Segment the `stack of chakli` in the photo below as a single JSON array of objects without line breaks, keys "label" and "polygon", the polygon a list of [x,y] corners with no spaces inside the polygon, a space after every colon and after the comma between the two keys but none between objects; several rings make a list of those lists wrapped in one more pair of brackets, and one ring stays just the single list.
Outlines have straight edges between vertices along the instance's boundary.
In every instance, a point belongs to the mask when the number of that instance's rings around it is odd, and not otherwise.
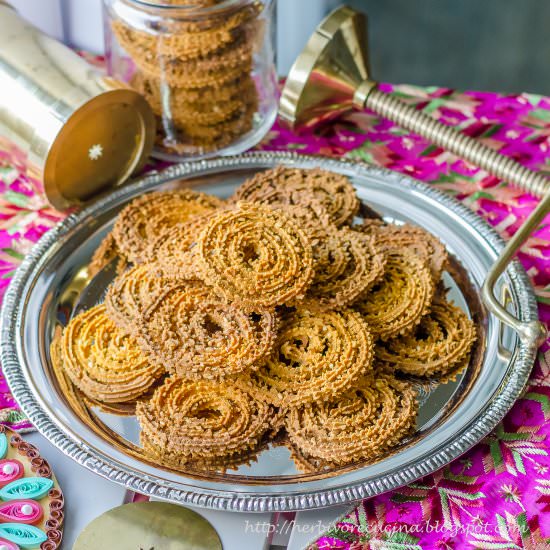
[{"label": "stack of chakli", "polygon": [[111,231],[89,265],[93,273],[115,260],[121,271],[107,291],[104,303],[74,317],[51,348],[58,368],[93,404],[133,406],[141,427],[141,442],[145,453],[155,462],[185,470],[225,470],[253,460],[268,444],[289,446],[298,468],[308,473],[378,459],[413,433],[418,406],[415,388],[417,379],[448,379],[467,367],[476,335],[475,325],[460,308],[448,301],[441,277],[448,261],[445,249],[437,238],[417,226],[388,224],[379,218],[358,219],[359,201],[347,177],[326,171],[278,167],[258,174],[243,183],[227,202],[192,190],[154,192],[135,199],[121,212]]},{"label": "stack of chakli", "polygon": [[200,153],[220,149],[251,129],[258,102],[258,95],[252,75],[253,56],[263,35],[262,2],[252,2],[217,11],[217,0],[163,0],[157,4],[169,4],[170,12],[165,19],[159,18],[135,26],[128,20],[115,14],[112,23],[113,32],[119,43],[131,58],[136,68],[132,84],[149,102],[158,119],[160,132],[159,141],[166,148],[176,153]]}]

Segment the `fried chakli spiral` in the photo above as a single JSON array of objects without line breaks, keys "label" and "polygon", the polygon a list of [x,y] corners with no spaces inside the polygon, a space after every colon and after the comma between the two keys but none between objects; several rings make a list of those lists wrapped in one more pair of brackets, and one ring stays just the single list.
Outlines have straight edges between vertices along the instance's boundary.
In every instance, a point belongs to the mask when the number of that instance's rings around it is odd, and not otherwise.
[{"label": "fried chakli spiral", "polygon": [[165,86],[159,81],[144,78],[138,72],[132,82],[133,86],[146,97],[155,114],[160,117],[168,104],[175,124],[181,122],[185,125],[193,124],[202,125],[214,125],[233,118],[238,114],[246,110],[246,106],[252,104],[257,105],[257,99],[258,95],[253,78],[248,75],[244,75],[238,79],[225,85],[221,88],[208,87],[197,90]]},{"label": "fried chakli spiral", "polygon": [[354,382],[370,370],[373,357],[373,341],[367,325],[357,313],[351,310],[333,311],[321,311],[301,307],[289,314],[284,321],[272,354],[258,371],[253,372],[249,379],[244,378],[240,381],[245,385],[252,384],[260,396],[277,406],[296,406],[313,401],[326,399],[347,391]]},{"label": "fried chakli spiral", "polygon": [[175,286],[175,282],[166,278],[157,265],[153,264],[143,264],[134,267],[119,275],[108,288],[104,301],[107,313],[110,319],[116,324],[118,328],[126,332],[133,332],[136,327],[136,322],[161,293],[166,292],[168,288]]},{"label": "fried chakli spiral", "polygon": [[239,203],[236,209],[220,213],[212,218],[201,235],[196,254],[202,275],[207,283],[212,286],[217,294],[228,302],[234,302],[247,307],[268,307],[284,304],[303,297],[313,277],[313,263],[311,242],[290,217],[263,205]]},{"label": "fried chakli spiral", "polygon": [[152,361],[165,365],[168,370],[182,378],[220,378],[253,369],[271,352],[277,333],[277,317],[272,310],[261,308],[249,311],[230,304],[223,303],[212,294],[211,290],[199,281],[189,281],[165,294],[145,312],[139,339],[143,349],[147,351]]},{"label": "fried chakli spiral", "polygon": [[118,330],[114,324],[107,316],[103,305],[98,305],[80,314],[71,320],[64,330],[60,346],[60,352],[63,368],[72,382],[86,395],[92,399],[106,403],[120,403],[134,400],[146,393],[164,373],[164,368],[149,363],[133,338]]},{"label": "fried chakli spiral", "polygon": [[222,203],[218,198],[198,192],[186,189],[177,191],[154,192],[139,197],[126,206],[119,215],[113,229],[113,234],[118,246],[125,256],[133,263],[143,263],[148,260],[149,242],[167,228],[186,221],[197,215],[203,215],[220,207]]},{"label": "fried chakli spiral", "polygon": [[296,205],[307,206],[315,202],[321,205],[328,214],[332,222],[338,226],[351,222],[359,208],[359,202],[354,189],[348,178],[342,175],[318,169],[310,170],[280,167],[259,173],[247,180],[238,188],[233,197],[235,201],[245,201],[269,204]]},{"label": "fried chakli spiral", "polygon": [[164,55],[156,56],[144,56],[140,58],[134,58],[139,68],[147,79],[161,79],[169,86],[193,89],[212,86],[221,86],[251,72],[253,63],[254,37],[244,34],[236,40],[213,55],[188,59],[174,59]]},{"label": "fried chakli spiral", "polygon": [[411,431],[415,423],[417,410],[416,394],[411,384],[397,379],[393,376],[381,371],[376,371],[370,376],[361,378],[350,390],[335,401],[317,401],[298,408],[291,409],[287,417],[286,428],[289,439],[298,451],[296,458],[298,466],[306,470],[318,471],[319,467],[336,467],[363,460],[372,460],[381,456],[388,448],[397,444]]},{"label": "fried chakli spiral", "polygon": [[166,87],[159,81],[155,79],[148,79],[142,74],[138,72],[132,77],[131,86],[145,96],[156,114],[162,113],[163,94],[169,93],[170,104],[174,110],[183,110],[191,104],[202,108],[207,105],[215,106],[216,102],[224,103],[236,98],[245,99],[250,98],[254,82],[250,75],[244,74],[240,77],[219,87],[212,86],[195,89],[173,87]]},{"label": "fried chakli spiral", "polygon": [[204,380],[192,382],[184,379],[169,378],[155,392],[149,401],[137,403],[136,414],[141,427],[141,442],[145,451],[151,456],[166,463],[182,466],[198,462],[218,466],[243,460],[249,452],[254,452],[270,429],[271,418],[275,413],[273,408],[257,399],[251,392],[228,383],[221,384]]},{"label": "fried chakli spiral", "polygon": [[111,232],[104,237],[99,246],[95,251],[88,266],[88,275],[93,277],[114,260],[120,257],[120,251],[119,251],[115,240]]},{"label": "fried chakli spiral", "polygon": [[373,239],[346,228],[339,230],[327,231],[326,238],[314,247],[315,265],[315,276],[312,284],[308,292],[308,298],[327,310],[350,305],[362,295],[378,280],[383,276],[385,257],[374,245]]},{"label": "fried chakli spiral", "polygon": [[419,323],[423,315],[428,312],[434,292],[434,286],[430,270],[427,264],[412,251],[405,249],[398,251],[393,249],[387,254],[383,277],[362,299],[353,304],[367,322],[373,334],[384,340],[406,333]]},{"label": "fried chakli spiral", "polygon": [[365,233],[373,236],[376,246],[382,250],[387,251],[394,249],[400,249],[408,248],[415,252],[420,258],[429,263],[434,283],[438,282],[448,260],[448,255],[445,247],[437,237],[420,227],[408,224],[400,225],[390,224],[386,224],[378,220],[369,220],[364,220],[364,224],[355,227]]},{"label": "fried chakli spiral", "polygon": [[384,363],[393,369],[409,374],[420,376],[445,375],[456,369],[468,358],[476,337],[475,325],[460,308],[440,298],[432,304],[429,314],[422,318],[420,323],[413,332],[388,341],[377,347],[376,356]]},{"label": "fried chakli spiral", "polygon": [[156,263],[162,266],[162,270],[164,275],[169,278],[179,279],[198,278],[198,269],[192,253],[198,242],[199,236],[204,229],[211,218],[213,214],[206,214],[202,216],[196,216],[184,223],[178,224],[165,230],[151,243],[148,256],[155,259]]},{"label": "fried chakli spiral", "polygon": [[[187,60],[206,56],[219,50],[235,41],[257,14],[258,10],[257,6],[242,8],[221,21],[219,17],[203,20],[202,25],[198,22],[194,25],[174,20],[164,22],[167,28],[159,29],[162,34],[162,38],[156,33],[150,33],[133,28],[120,21],[113,21],[112,29],[123,48],[129,53],[131,57],[139,60],[146,59],[151,59],[151,52],[156,52],[160,55],[164,55],[181,60]],[[193,2],[198,5],[203,3]],[[151,65],[150,61],[147,66]]]}]

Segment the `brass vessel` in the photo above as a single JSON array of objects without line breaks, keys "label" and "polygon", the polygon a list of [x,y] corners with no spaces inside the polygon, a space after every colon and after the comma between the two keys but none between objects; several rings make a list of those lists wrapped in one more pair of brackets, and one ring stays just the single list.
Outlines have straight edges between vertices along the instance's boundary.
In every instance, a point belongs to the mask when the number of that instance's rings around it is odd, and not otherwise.
[{"label": "brass vessel", "polygon": [[154,117],[145,99],[122,83],[102,76],[83,59],[67,47],[47,36],[21,18],[16,11],[5,2],[0,1],[0,140],[3,147],[23,158],[30,176],[43,180],[47,200],[54,206],[61,209],[87,200],[101,191],[123,182],[142,165],[152,149],[155,132]]}]

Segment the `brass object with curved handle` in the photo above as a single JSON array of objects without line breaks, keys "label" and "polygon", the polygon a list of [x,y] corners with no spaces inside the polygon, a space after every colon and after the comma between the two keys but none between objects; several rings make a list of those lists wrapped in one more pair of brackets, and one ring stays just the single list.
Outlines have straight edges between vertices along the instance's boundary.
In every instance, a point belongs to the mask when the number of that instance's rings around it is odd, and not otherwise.
[{"label": "brass object with curved handle", "polygon": [[529,236],[539,225],[550,210],[550,191],[540,202],[536,208],[508,242],[495,263],[488,272],[482,288],[482,299],[491,312],[495,314],[501,321],[514,329],[522,340],[534,342],[540,345],[548,337],[548,332],[544,324],[539,321],[524,322],[518,319],[505,309],[496,297],[494,290],[496,283],[517,251]]},{"label": "brass object with curved handle", "polygon": [[507,244],[488,274],[482,288],[482,298],[489,310],[504,323],[514,329],[522,340],[540,344],[547,336],[546,327],[538,321],[526,323],[513,316],[495,297],[495,284],[519,248],[542,221],[544,217],[550,210],[550,181],[542,174],[531,170],[492,149],[480,141],[463,134],[454,128],[446,125],[407,104],[398,98],[379,89],[377,82],[370,77],[365,15],[343,5],[335,10],[322,21],[291,68],[282,93],[279,112],[281,119],[292,128],[309,127],[351,109],[368,109],[427,139],[461,158],[514,185],[534,195],[542,197],[540,204]]}]

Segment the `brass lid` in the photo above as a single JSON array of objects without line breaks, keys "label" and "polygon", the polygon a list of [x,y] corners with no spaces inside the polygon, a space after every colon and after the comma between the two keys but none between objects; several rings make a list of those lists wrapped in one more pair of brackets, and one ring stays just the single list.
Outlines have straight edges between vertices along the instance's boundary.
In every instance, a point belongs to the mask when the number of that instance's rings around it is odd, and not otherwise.
[{"label": "brass lid", "polygon": [[352,108],[356,91],[365,81],[369,81],[367,26],[367,20],[365,15],[345,5],[337,8],[322,21],[312,35],[291,68],[282,91],[279,108],[280,121],[294,130],[314,126],[320,121],[332,118]]},{"label": "brass lid", "polygon": [[133,173],[143,166],[153,147],[155,134],[155,121],[154,116],[145,98],[136,92],[127,88],[108,90],[95,96],[73,112],[58,133],[48,152],[43,171],[44,188],[48,200],[52,206],[61,209],[87,201],[98,194],[122,183]]},{"label": "brass lid", "polygon": [[164,549],[179,550],[222,550],[222,544],[214,527],[204,518],[192,510],[179,505],[162,502],[138,502],[117,507],[103,514],[91,522],[81,533],[73,546],[73,550],[92,550],[103,549],[134,550]]}]

